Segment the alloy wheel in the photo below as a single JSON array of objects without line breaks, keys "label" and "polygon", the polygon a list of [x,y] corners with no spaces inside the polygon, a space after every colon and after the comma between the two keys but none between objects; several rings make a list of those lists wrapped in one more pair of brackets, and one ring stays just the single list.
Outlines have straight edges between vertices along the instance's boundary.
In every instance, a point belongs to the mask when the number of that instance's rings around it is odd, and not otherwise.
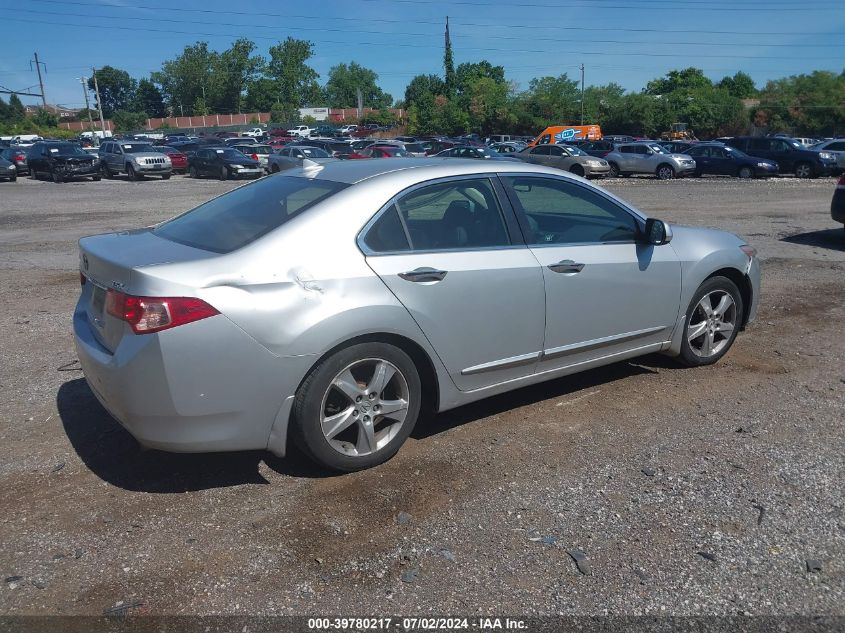
[{"label": "alloy wheel", "polygon": [[736,305],[731,295],[723,290],[715,290],[702,297],[696,306],[687,327],[687,338],[690,347],[694,354],[702,358],[707,358],[719,354],[729,343],[736,327],[737,313]]},{"label": "alloy wheel", "polygon": [[400,431],[408,415],[410,392],[406,378],[394,363],[378,358],[369,358],[353,362],[337,374],[323,396],[320,412],[320,424],[323,435],[330,446],[341,454],[359,457],[371,454],[385,447]]}]

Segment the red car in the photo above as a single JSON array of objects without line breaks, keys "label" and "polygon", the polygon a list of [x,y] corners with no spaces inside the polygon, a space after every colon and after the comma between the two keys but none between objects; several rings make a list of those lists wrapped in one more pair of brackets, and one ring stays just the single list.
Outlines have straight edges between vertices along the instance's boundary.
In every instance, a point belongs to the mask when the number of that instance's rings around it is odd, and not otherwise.
[{"label": "red car", "polygon": [[170,146],[162,145],[160,146],[152,146],[150,149],[157,152],[165,154],[170,158],[172,165],[172,172],[185,173],[188,168],[187,155]]},{"label": "red car", "polygon": [[379,158],[402,157],[410,157],[410,154],[402,148],[396,146],[384,145],[371,145],[364,149],[352,153],[348,155],[349,159]]}]

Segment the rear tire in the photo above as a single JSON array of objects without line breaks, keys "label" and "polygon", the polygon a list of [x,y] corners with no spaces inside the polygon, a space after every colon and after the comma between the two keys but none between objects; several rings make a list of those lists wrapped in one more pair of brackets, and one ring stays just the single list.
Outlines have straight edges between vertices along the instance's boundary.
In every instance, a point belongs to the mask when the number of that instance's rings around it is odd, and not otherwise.
[{"label": "rear tire", "polygon": [[[689,366],[701,366],[715,363],[726,354],[734,342],[743,319],[744,307],[741,294],[735,283],[726,277],[718,276],[705,280],[693,296],[687,309],[679,360]],[[725,301],[723,309],[721,300]],[[712,313],[707,313],[708,307]]]},{"label": "rear tire", "polygon": [[14,175],[9,178],[10,183],[11,182],[16,182],[17,179],[17,175]]},{"label": "rear tire", "polygon": [[[308,375],[297,392],[293,410],[292,435],[298,446],[316,462],[329,469],[346,472],[368,468],[384,462],[393,457],[412,431],[419,415],[422,392],[419,374],[413,360],[401,349],[385,343],[373,342],[358,344],[342,349],[321,361]],[[379,368],[388,375],[387,380],[379,379]],[[378,413],[389,409],[391,414]]]}]

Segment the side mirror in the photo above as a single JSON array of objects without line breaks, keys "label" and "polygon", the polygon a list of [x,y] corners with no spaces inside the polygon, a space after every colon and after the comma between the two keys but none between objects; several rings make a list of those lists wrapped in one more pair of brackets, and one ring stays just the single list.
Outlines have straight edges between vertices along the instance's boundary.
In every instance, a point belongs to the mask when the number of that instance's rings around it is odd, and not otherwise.
[{"label": "side mirror", "polygon": [[672,232],[670,226],[665,222],[661,220],[649,217],[646,221],[644,235],[644,242],[651,245],[661,245],[668,244],[672,238]]}]

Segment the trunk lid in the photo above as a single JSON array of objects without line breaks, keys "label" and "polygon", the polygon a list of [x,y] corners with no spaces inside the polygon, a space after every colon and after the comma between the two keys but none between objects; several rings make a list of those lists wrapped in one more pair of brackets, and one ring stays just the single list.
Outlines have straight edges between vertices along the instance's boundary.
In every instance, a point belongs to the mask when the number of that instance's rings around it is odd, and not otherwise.
[{"label": "trunk lid", "polygon": [[97,341],[111,352],[115,350],[122,337],[132,331],[125,322],[107,313],[106,306],[108,291],[113,290],[129,294],[144,295],[144,289],[139,287],[137,269],[147,266],[190,261],[211,257],[215,254],[166,240],[153,234],[150,228],[81,238],[79,242],[80,272],[87,278],[82,290],[81,303],[84,307],[89,325]]}]

